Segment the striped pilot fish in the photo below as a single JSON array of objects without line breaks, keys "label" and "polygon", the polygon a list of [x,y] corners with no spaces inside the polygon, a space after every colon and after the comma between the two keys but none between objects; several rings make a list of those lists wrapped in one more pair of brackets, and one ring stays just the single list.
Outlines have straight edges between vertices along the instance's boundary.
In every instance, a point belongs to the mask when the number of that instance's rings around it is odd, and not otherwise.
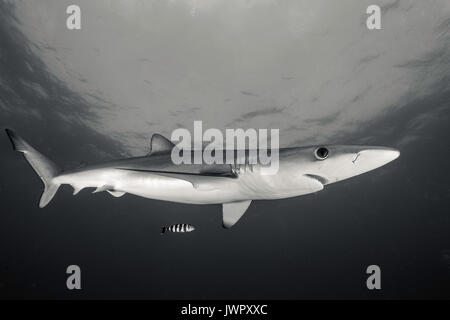
[{"label": "striped pilot fish", "polygon": [[176,233],[181,233],[190,232],[195,230],[195,228],[193,225],[187,224],[175,224],[173,225],[161,227],[161,234],[167,233],[165,232],[168,231]]}]

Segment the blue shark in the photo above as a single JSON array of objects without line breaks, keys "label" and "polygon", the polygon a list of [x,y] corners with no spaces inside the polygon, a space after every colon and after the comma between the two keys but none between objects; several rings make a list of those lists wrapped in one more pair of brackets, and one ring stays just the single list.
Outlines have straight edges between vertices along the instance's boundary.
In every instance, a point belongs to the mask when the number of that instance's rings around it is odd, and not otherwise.
[{"label": "blue shark", "polygon": [[269,200],[296,197],[321,191],[327,185],[360,175],[385,165],[399,157],[400,151],[386,147],[343,145],[325,145],[285,148],[279,148],[279,168],[276,174],[268,175],[262,173],[263,166],[257,163],[252,165],[214,164],[174,164],[171,159],[171,153],[175,145],[169,140],[158,134],[154,134],[151,139],[149,153],[143,156],[96,163],[69,170],[63,170],[10,129],[5,130],[15,150],[21,152],[44,184],[44,189],[38,205],[43,209],[51,200],[62,184],[72,185],[75,194],[86,188],[94,188],[94,193],[106,191],[115,197],[121,197],[126,193],[146,198],[190,204],[222,204],[223,227],[230,228],[239,220],[248,208],[253,200]]}]

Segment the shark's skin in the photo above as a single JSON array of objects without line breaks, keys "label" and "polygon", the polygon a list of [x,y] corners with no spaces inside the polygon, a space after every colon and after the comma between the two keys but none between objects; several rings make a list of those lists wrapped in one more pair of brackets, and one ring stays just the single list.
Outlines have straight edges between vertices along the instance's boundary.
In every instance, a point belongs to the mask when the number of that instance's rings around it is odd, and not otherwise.
[{"label": "shark's skin", "polygon": [[[280,199],[299,196],[319,191],[326,185],[350,178],[372,170],[391,162],[400,155],[399,151],[391,148],[379,147],[338,145],[332,146],[324,146],[328,151],[328,156],[322,160],[318,159],[315,154],[318,146],[279,149],[279,171],[272,175],[263,175],[260,164],[245,167],[236,175],[230,165],[211,167],[206,171],[200,165],[186,165],[176,166],[172,164],[168,145],[158,149],[146,156],[106,162],[87,166],[72,170],[60,172],[56,166],[11,131],[6,130],[16,150],[21,151],[44,182],[46,188],[42,197],[40,207],[44,206],[49,202],[60,185],[67,184],[74,188],[74,194],[85,188],[97,188],[94,192],[107,191],[117,197],[127,193],[147,198],[191,204],[225,204],[235,203],[227,209],[238,213],[227,226],[233,225],[245,211],[252,200]],[[41,166],[49,166],[48,172],[38,172]],[[224,205],[224,224],[226,209]],[[52,193],[45,198],[46,192]]]},{"label": "shark's skin", "polygon": [[[237,178],[195,175],[195,185],[184,179],[187,175],[179,174],[165,176],[144,170],[122,169],[130,167],[145,167],[142,163],[142,158],[133,158],[85,167],[80,169],[64,172],[54,178],[54,182],[58,184],[70,184],[77,190],[90,187],[95,188],[103,186],[110,186],[112,190],[128,193],[147,198],[193,204],[218,204],[244,200],[280,199],[304,195],[321,190],[324,185],[340,181],[374,169],[387,163],[398,157],[399,152],[393,149],[372,147],[342,146],[326,146],[330,151],[329,157],[324,160],[317,160],[314,155],[315,147],[280,149],[279,156],[279,172],[274,175],[261,175],[261,167],[257,164],[253,165],[253,172],[249,169],[241,171]],[[151,162],[153,156],[149,156],[147,161]],[[133,165],[140,161],[142,166]]]}]

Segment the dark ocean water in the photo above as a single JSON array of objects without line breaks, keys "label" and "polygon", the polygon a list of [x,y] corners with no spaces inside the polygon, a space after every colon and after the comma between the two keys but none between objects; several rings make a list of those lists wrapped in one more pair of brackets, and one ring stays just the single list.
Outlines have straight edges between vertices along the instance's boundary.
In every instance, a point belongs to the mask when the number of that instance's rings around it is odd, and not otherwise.
[{"label": "dark ocean water", "polygon": [[[278,201],[255,201],[236,227],[229,230],[221,229],[221,209],[219,205],[200,206],[161,202],[128,195],[115,199],[106,193],[92,195],[88,189],[73,197],[71,187],[63,186],[48,207],[39,210],[37,205],[42,189],[41,182],[20,154],[13,152],[6,134],[0,134],[0,298],[147,298],[154,299],[177,298],[224,299],[373,298],[450,298],[450,237],[449,134],[450,96],[447,77],[424,97],[392,108],[351,135],[336,136],[333,142],[374,144],[396,147],[401,151],[401,158],[381,169],[328,187],[321,193]],[[95,161],[119,157],[123,150],[120,144],[100,134],[82,121],[64,121],[64,115],[98,121],[89,102],[56,79],[30,48],[30,43],[15,25],[14,6],[0,1],[0,128],[13,128],[37,148],[56,162],[68,167],[76,165],[78,161]],[[194,224],[199,230],[188,235],[159,236],[161,225],[183,222]],[[66,266],[77,263],[82,269],[82,291],[73,292],[66,289]],[[372,264],[380,265],[382,272],[382,291],[369,291],[366,287],[366,267]],[[48,94],[40,94],[39,86]]]}]

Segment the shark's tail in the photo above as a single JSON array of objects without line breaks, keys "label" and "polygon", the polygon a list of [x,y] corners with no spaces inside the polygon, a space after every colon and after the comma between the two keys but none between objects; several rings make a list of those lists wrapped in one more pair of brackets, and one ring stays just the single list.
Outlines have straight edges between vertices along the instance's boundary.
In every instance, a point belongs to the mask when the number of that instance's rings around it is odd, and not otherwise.
[{"label": "shark's tail", "polygon": [[32,147],[24,140],[9,129],[5,130],[13,146],[13,149],[22,153],[31,166],[44,183],[44,190],[39,203],[39,207],[42,208],[48,204],[54,196],[60,185],[54,182],[53,179],[61,170],[51,161]]}]

